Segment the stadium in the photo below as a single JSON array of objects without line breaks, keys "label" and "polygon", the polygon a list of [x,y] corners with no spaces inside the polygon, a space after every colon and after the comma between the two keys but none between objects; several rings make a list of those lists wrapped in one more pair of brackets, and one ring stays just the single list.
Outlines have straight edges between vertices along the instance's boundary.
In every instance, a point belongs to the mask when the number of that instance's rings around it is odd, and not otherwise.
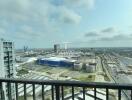
[{"label": "stadium", "polygon": [[59,66],[57,67],[73,67],[74,65],[75,60],[68,59],[59,57],[51,57],[47,58],[41,58],[37,59],[37,64],[42,65],[46,65],[55,67]]}]

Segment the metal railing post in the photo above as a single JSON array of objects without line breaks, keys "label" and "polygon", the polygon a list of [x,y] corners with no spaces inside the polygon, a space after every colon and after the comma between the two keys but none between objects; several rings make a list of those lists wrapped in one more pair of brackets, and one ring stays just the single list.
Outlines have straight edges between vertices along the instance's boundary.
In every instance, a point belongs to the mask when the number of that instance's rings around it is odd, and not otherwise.
[{"label": "metal railing post", "polygon": [[8,92],[8,100],[12,100],[11,89],[11,83],[9,81],[7,84],[8,90],[7,88]]},{"label": "metal railing post", "polygon": [[109,100],[109,91],[107,87],[106,90],[106,100]]},{"label": "metal railing post", "polygon": [[18,83],[15,83],[15,87],[16,93],[16,100],[18,100]]},{"label": "metal railing post", "polygon": [[52,86],[51,90],[52,98],[52,100],[54,100],[54,86],[52,84],[51,88]]},{"label": "metal railing post", "polygon": [[97,100],[96,97],[97,99],[96,95],[96,91],[97,93],[96,88],[94,88],[94,100]]},{"label": "metal railing post", "polygon": [[32,84],[33,92],[33,100],[36,100],[35,89],[35,84]]},{"label": "metal railing post", "polygon": [[46,99],[45,98],[44,87],[44,85],[42,85],[42,100]]},{"label": "metal railing post", "polygon": [[[59,85],[55,85],[56,96],[56,100],[60,100],[60,86]],[[53,95],[53,94],[52,93],[52,95]]]},{"label": "metal railing post", "polygon": [[26,82],[24,85],[24,100],[27,100],[27,95],[26,86]]},{"label": "metal railing post", "polygon": [[63,86],[61,86],[61,90],[62,100],[64,100],[64,90]]},{"label": "metal railing post", "polygon": [[74,100],[74,86],[72,86],[72,100]]},{"label": "metal railing post", "polygon": [[118,100],[121,100],[121,89],[119,89],[118,92]]},{"label": "metal railing post", "polygon": [[83,100],[85,100],[85,87],[83,87]]},{"label": "metal railing post", "polygon": [[4,98],[3,89],[2,82],[0,82],[0,93],[1,97],[0,95],[1,100],[6,100]]}]

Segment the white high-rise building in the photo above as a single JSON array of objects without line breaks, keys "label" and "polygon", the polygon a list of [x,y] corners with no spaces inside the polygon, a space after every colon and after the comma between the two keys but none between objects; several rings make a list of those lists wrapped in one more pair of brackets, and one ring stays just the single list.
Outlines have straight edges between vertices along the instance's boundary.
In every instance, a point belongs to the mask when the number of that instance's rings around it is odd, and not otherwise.
[{"label": "white high-rise building", "polygon": [[[9,41],[3,40],[5,39],[0,39],[0,77],[3,78],[14,78],[16,75],[16,71],[14,65],[15,61],[14,50],[14,43]],[[9,84],[3,83],[2,86],[3,84],[2,88],[3,86],[3,95],[5,100],[9,100],[9,95],[13,98],[11,99],[10,97],[10,100],[15,100],[15,88],[14,84]]]}]

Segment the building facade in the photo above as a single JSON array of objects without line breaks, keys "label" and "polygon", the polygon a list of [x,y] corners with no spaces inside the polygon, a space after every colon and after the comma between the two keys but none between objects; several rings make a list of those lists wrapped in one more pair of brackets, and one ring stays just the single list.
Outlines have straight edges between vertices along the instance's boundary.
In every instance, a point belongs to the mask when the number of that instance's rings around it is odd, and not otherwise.
[{"label": "building facade", "polygon": [[[3,78],[14,78],[16,75],[15,67],[14,66],[15,62],[14,49],[14,43],[9,41],[3,40],[5,39],[0,39],[0,70],[1,68],[0,73],[0,77]],[[3,90],[2,95],[3,95],[5,100],[10,100],[8,99],[12,100],[15,100],[15,88],[14,84],[2,84]],[[8,98],[6,97],[10,97],[9,96],[13,98]]]},{"label": "building facade", "polygon": [[60,49],[60,45],[58,44],[54,44],[54,53],[58,53]]}]

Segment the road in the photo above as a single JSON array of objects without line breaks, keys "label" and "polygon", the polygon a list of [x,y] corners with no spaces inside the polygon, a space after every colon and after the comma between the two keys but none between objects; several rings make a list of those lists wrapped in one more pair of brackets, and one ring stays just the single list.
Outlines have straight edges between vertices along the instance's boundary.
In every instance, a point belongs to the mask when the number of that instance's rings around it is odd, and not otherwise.
[{"label": "road", "polygon": [[[128,75],[122,74],[117,73],[117,70],[124,69],[122,70],[127,70],[124,64],[119,58],[120,57],[116,57],[118,58],[118,63],[116,60],[117,63],[110,64],[107,62],[114,62],[113,59],[115,59],[111,57],[114,57],[110,55],[106,55],[103,57],[104,61],[103,63],[104,63],[105,68],[107,68],[107,72],[108,71],[110,75],[113,80],[113,82],[118,83],[124,83],[129,84],[127,83],[132,83],[131,79]],[[124,100],[130,100],[130,92],[122,90],[124,91],[122,91],[123,93],[123,97],[122,95],[123,99]],[[111,60],[112,59],[112,61],[108,61]]]},{"label": "road", "polygon": [[101,76],[104,74],[101,61],[100,57],[97,56],[96,61],[97,65],[96,66],[96,73],[95,82],[105,82],[104,77],[105,76]]}]

